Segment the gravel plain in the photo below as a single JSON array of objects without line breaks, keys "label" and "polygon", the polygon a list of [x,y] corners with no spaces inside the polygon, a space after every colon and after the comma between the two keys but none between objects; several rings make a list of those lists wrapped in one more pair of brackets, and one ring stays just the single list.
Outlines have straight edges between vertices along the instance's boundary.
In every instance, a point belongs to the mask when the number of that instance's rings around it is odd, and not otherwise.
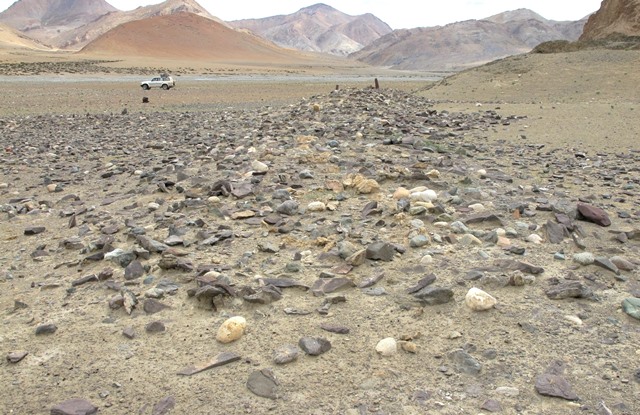
[{"label": "gravel plain", "polygon": [[[229,413],[370,414],[640,414],[640,279],[639,275],[640,153],[637,144],[636,96],[627,79],[639,55],[594,54],[522,57],[454,76],[434,86],[428,76],[379,76],[382,89],[374,90],[371,73],[316,79],[289,78],[215,81],[179,78],[176,89],[141,91],[133,74],[113,82],[106,74],[57,75],[56,82],[21,76],[3,84],[6,97],[0,104],[0,323],[2,413],[72,413],[72,409],[109,414]],[[218,330],[230,317],[242,317],[246,323],[228,344]],[[573,92],[560,89],[571,82]]]}]

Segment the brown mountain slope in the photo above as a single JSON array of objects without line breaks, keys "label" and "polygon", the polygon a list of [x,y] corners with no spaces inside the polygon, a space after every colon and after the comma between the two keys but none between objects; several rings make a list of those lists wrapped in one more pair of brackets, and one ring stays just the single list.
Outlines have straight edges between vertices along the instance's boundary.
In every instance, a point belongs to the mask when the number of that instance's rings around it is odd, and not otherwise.
[{"label": "brown mountain slope", "polygon": [[391,32],[391,28],[385,23],[371,14],[367,14],[356,16],[347,15],[325,4],[317,4],[301,9],[295,13],[288,15],[282,15],[259,19],[240,20],[229,22],[232,27],[247,29],[281,46],[306,51],[323,52],[341,56],[357,51],[383,35]]},{"label": "brown mountain slope", "polygon": [[594,40],[601,39],[613,34],[620,34],[628,36],[640,36],[640,0],[604,0],[601,5],[600,9],[590,17],[584,28],[584,32],[579,40]]},{"label": "brown mountain slope", "polygon": [[134,10],[125,12],[119,11],[104,15],[98,19],[85,25],[61,34],[52,40],[52,44],[65,49],[80,49],[93,40],[106,33],[119,25],[136,20],[140,20],[156,16],[168,15],[182,12],[186,12],[202,16],[215,21],[221,24],[226,25],[223,21],[213,16],[198,3],[194,0],[168,0],[161,3],[137,8]]},{"label": "brown mountain slope", "polygon": [[177,14],[157,16],[125,23],[111,30],[90,43],[80,51],[85,55],[136,56],[141,57],[194,60],[207,60],[229,62],[278,62],[301,61],[305,58],[299,53],[278,47],[252,35],[235,30],[207,18],[190,13],[182,12]]},{"label": "brown mountain slope", "polygon": [[521,10],[514,12],[508,12],[481,20],[470,20],[437,27],[397,30],[380,38],[349,57],[376,66],[381,66],[405,70],[459,70],[508,56],[527,52],[540,43],[552,40],[576,40],[581,33],[580,22],[557,22],[547,20],[528,10]]},{"label": "brown mountain slope", "polygon": [[0,22],[16,29],[41,42],[49,44],[51,39],[60,32],[64,32],[86,24],[98,18],[103,15],[117,10],[104,0],[19,0],[0,14]]},{"label": "brown mountain slope", "polygon": [[28,37],[13,28],[3,24],[0,24],[0,50],[20,49],[35,50],[48,50],[47,47]]}]

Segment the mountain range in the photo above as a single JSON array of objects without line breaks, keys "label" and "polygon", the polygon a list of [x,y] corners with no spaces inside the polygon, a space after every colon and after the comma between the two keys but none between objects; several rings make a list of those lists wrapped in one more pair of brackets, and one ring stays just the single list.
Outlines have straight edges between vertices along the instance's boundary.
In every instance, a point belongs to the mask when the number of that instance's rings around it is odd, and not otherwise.
[{"label": "mountain range", "polygon": [[159,58],[166,60],[211,60],[222,62],[244,63],[248,62],[277,64],[281,62],[293,62],[302,61],[306,58],[299,52],[282,48],[251,34],[237,31],[223,24],[197,14],[182,11],[168,15],[158,15],[140,20],[123,23],[87,44],[80,52],[84,55],[119,57],[127,56],[136,57]]},{"label": "mountain range", "polygon": [[397,30],[378,39],[354,54],[350,57],[374,66],[380,66],[403,70],[459,70],[508,56],[528,52],[538,44],[552,40],[563,40],[574,41],[578,39],[587,20],[561,22],[548,20],[530,10],[520,9],[499,14],[480,20],[471,20],[453,23],[445,26]]},{"label": "mountain range", "polygon": [[[179,59],[237,60],[244,53],[263,62],[279,61],[287,57],[301,57],[296,51],[325,53],[360,61],[370,65],[407,70],[458,70],[510,55],[528,52],[539,43],[551,40],[577,40],[582,33],[586,18],[576,22],[560,22],[548,20],[527,9],[510,11],[483,19],[458,22],[443,26],[395,30],[372,14],[351,16],[324,4],[315,4],[288,15],[224,22],[211,14],[194,0],[168,0],[156,5],[141,7],[131,11],[119,11],[104,0],[18,0],[0,15],[0,23],[15,30],[12,35],[16,45],[15,36],[33,39],[36,46],[48,45],[53,48],[99,55],[121,53]],[[637,3],[637,0],[605,0],[605,3]],[[24,49],[34,47],[22,41]],[[9,37],[5,29],[0,36]],[[242,45],[235,48],[223,45]]]}]

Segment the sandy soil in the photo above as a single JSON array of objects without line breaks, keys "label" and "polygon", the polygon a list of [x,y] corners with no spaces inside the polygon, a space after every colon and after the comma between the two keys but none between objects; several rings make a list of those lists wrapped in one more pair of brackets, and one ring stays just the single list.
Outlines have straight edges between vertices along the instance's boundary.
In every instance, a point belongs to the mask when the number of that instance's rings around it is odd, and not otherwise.
[{"label": "sandy soil", "polygon": [[521,140],[544,144],[550,147],[567,147],[598,152],[599,148],[612,151],[637,149],[637,138],[640,134],[640,123],[636,122],[640,108],[640,97],[637,93],[640,80],[640,75],[636,69],[640,62],[640,54],[636,51],[585,51],[563,54],[530,54],[510,58],[487,65],[479,69],[463,72],[442,82],[435,87],[419,94],[441,102],[438,108],[453,110],[459,109],[468,110],[476,108],[476,103],[481,103],[484,109],[495,109],[504,114],[522,114],[528,117],[527,122],[504,132],[488,132],[485,137],[491,140]]}]

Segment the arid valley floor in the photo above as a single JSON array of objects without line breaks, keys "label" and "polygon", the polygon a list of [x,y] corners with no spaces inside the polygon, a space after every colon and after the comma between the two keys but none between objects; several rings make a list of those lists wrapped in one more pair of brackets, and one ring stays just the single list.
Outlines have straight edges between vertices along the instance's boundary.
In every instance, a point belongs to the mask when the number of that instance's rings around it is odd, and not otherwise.
[{"label": "arid valley floor", "polygon": [[[516,56],[432,82],[424,75],[359,68],[253,68],[183,69],[128,62],[107,73],[92,68],[65,72],[69,65],[22,74],[9,59],[0,63],[0,316],[0,414],[48,414],[55,405],[75,397],[92,403],[103,414],[512,414],[547,415],[566,414],[640,414],[640,307],[632,309],[640,297],[640,93],[640,52],[600,51]],[[247,319],[242,338],[224,345],[215,339],[220,325],[234,315]],[[162,69],[176,74],[176,89],[141,91],[139,81]],[[475,286],[498,300],[488,311],[472,311],[465,296]],[[231,356],[228,363],[187,376],[177,374],[186,368]],[[397,345],[386,357],[375,349],[380,340],[393,337]],[[377,76],[381,89],[371,88]]]}]

